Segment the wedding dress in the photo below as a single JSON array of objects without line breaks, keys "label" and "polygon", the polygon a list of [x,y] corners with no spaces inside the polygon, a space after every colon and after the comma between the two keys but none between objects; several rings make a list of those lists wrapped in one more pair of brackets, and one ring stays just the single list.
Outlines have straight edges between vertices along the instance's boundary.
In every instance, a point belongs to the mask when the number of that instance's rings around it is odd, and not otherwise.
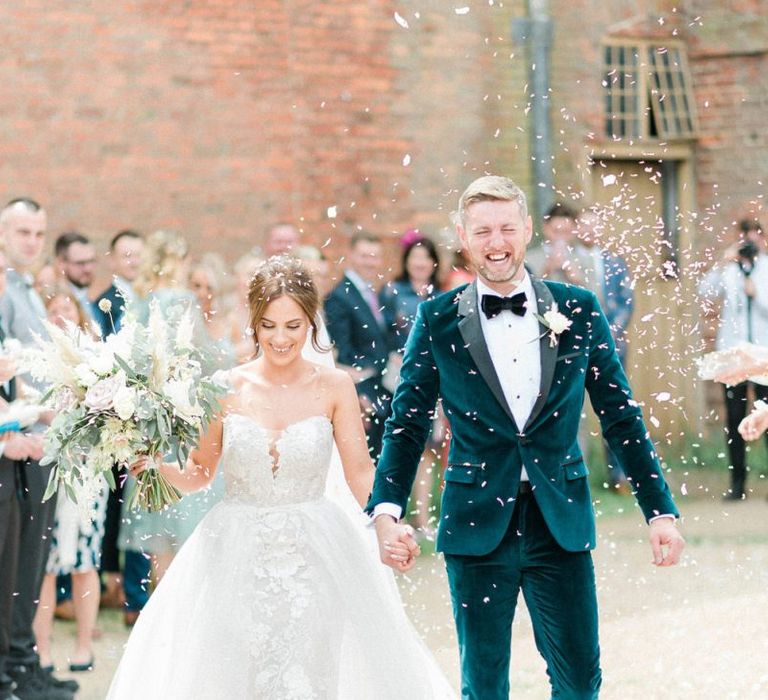
[{"label": "wedding dress", "polygon": [[341,507],[325,496],[326,479],[334,448],[332,423],[323,415],[309,416],[274,434],[244,415],[230,414],[224,418],[222,465],[225,485],[224,498],[205,517],[182,548],[134,627],[108,695],[112,700],[159,699],[233,700],[260,699],[421,700],[456,697],[408,620],[399,601],[363,533]]}]

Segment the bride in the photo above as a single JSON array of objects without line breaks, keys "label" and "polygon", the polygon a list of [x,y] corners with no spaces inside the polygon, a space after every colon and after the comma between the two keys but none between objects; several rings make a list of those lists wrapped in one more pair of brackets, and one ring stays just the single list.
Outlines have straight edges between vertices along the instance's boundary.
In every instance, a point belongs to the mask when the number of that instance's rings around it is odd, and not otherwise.
[{"label": "bride", "polygon": [[[180,551],[133,630],[107,697],[116,700],[140,698],[324,699],[419,700],[456,697],[408,621],[392,585],[371,551],[363,530],[323,493],[336,441],[348,487],[361,507],[371,490],[373,474],[354,386],[345,372],[311,362],[301,354],[308,336],[318,353],[318,295],[309,275],[298,260],[272,257],[257,270],[249,289],[250,320],[260,357],[230,372],[231,392],[183,472],[174,464],[157,465],[165,477],[185,493],[210,485],[221,459],[226,489],[224,499],[209,512]],[[387,553],[403,572],[412,566],[414,552],[397,543]],[[134,475],[151,466],[145,458],[131,466]]]}]

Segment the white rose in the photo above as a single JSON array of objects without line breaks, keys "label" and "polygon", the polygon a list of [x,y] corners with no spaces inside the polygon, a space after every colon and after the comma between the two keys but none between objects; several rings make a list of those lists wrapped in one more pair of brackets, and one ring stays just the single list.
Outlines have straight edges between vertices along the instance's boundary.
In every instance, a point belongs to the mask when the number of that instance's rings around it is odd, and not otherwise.
[{"label": "white rose", "polygon": [[136,407],[136,391],[126,386],[122,386],[116,392],[113,399],[113,408],[120,419],[126,421],[133,417]]},{"label": "white rose", "polygon": [[98,381],[90,387],[86,393],[84,401],[85,404],[91,412],[101,412],[109,410],[113,407],[114,398],[119,389],[125,386],[124,377],[119,374]]},{"label": "white rose", "polygon": [[163,389],[164,393],[170,400],[173,406],[175,413],[183,420],[189,423],[197,423],[203,414],[202,408],[196,401],[194,404],[190,401],[191,383],[189,380],[178,380],[172,379],[164,383]]},{"label": "white rose", "polygon": [[99,378],[97,374],[85,363],[81,363],[74,368],[75,377],[81,385],[87,388],[95,384]]}]

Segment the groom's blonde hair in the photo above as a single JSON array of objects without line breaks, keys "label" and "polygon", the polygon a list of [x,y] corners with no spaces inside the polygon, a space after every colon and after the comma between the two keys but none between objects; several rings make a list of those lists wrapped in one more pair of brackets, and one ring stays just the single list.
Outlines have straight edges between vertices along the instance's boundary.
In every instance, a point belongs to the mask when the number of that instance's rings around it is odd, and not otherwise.
[{"label": "groom's blonde hair", "polygon": [[280,297],[289,296],[299,305],[308,318],[311,328],[311,342],[317,352],[326,352],[330,349],[320,345],[318,335],[317,315],[319,310],[319,294],[310,273],[301,261],[291,255],[277,255],[269,258],[258,267],[250,281],[248,294],[249,314],[249,323],[257,353],[258,349],[257,329],[270,303]]},{"label": "groom's blonde hair", "polygon": [[513,201],[518,203],[523,219],[527,219],[528,213],[526,197],[524,193],[511,179],[500,176],[483,176],[473,181],[465,190],[460,197],[456,214],[457,222],[464,226],[466,222],[466,212],[471,205],[485,201]]}]

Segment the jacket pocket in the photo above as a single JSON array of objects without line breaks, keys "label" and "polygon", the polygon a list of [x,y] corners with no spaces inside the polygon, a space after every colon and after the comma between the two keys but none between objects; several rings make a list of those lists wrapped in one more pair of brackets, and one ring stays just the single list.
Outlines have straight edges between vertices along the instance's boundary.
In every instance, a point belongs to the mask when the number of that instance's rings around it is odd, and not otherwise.
[{"label": "jacket pocket", "polygon": [[478,473],[482,466],[481,464],[467,463],[452,463],[447,466],[444,475],[445,482],[468,484],[473,484],[477,479]]},{"label": "jacket pocket", "polygon": [[585,477],[590,473],[585,463],[582,458],[581,458],[564,463],[562,467],[564,470],[566,480],[570,481]]}]

